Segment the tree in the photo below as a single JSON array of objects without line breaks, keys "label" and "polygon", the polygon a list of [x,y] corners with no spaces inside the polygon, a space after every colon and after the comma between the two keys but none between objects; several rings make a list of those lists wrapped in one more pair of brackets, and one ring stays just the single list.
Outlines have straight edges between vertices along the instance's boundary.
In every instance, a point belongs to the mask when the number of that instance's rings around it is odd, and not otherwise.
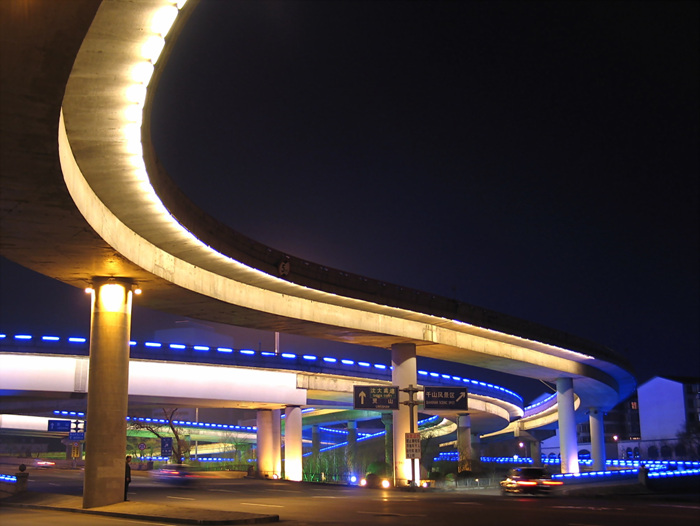
[{"label": "tree", "polygon": [[246,470],[250,464],[247,461],[251,458],[252,445],[248,438],[239,433],[229,432],[222,435],[222,443],[224,452],[233,456],[233,468],[239,470]]},{"label": "tree", "polygon": [[184,430],[180,427],[176,426],[174,422],[175,416],[179,408],[169,409],[161,408],[164,416],[163,420],[167,422],[165,425],[154,422],[147,422],[139,420],[132,420],[129,425],[130,429],[145,430],[151,433],[156,437],[160,439],[164,438],[172,434],[173,440],[173,452],[172,457],[175,463],[179,463],[183,461],[186,454],[189,454],[189,445],[184,438]]}]

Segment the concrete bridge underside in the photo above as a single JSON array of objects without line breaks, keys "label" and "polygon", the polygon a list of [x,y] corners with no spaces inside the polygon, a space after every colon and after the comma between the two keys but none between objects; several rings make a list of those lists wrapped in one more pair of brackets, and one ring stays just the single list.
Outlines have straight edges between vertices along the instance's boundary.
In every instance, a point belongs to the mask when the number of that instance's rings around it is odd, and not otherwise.
[{"label": "concrete bridge underside", "polygon": [[[380,413],[353,411],[353,385],[391,385],[389,381],[370,380],[363,378],[281,370],[139,360],[131,360],[129,368],[129,407],[229,408],[283,410],[288,404],[315,409],[304,417],[304,423],[330,423],[379,418]],[[41,414],[51,414],[59,402],[61,408],[71,407],[62,401],[75,401],[74,410],[84,411],[84,397],[87,391],[89,369],[87,357],[0,353],[0,411],[5,413],[35,411]],[[472,433],[480,434],[501,430],[519,413],[518,408],[511,403],[491,397],[469,394]],[[447,411],[422,411],[422,413],[439,414],[456,422],[458,413]],[[49,405],[38,403],[41,399],[47,400]]]},{"label": "concrete bridge underside", "polygon": [[[134,82],[131,75],[138,47],[155,9],[168,2],[154,0],[139,2],[86,0],[60,4],[49,0],[26,4],[2,3],[2,188],[0,216],[2,223],[1,255],[27,267],[82,289],[96,276],[130,277],[146,291],[138,300],[143,306],[195,318],[383,348],[405,341],[417,345],[417,354],[550,381],[563,376],[576,378],[576,391],[587,405],[610,407],[634,389],[634,380],[623,360],[606,348],[553,330],[474,306],[326,268],[290,256],[290,274],[281,277],[277,266],[288,255],[244,237],[195,208],[173,185],[152,151],[148,133],[148,100],[143,117],[143,156],[156,194],[133,163],[135,155],[128,151],[122,129],[130,124],[122,116],[129,104],[124,94]],[[159,70],[167,60],[167,46],[150,83],[148,97],[154,96]],[[60,117],[62,107],[65,117],[65,136]]]},{"label": "concrete bridge underside", "polygon": [[[150,142],[150,104],[173,42],[198,2],[190,0],[176,16],[173,27],[162,34],[152,24],[155,14],[174,10],[172,0],[76,0],[72,2],[34,1],[0,3],[2,22],[0,116],[2,152],[0,218],[2,222],[1,254],[12,261],[82,289],[96,279],[119,278],[138,285],[145,291],[138,301],[144,306],[189,317],[382,348],[411,349],[424,356],[555,382],[571,411],[564,413],[570,429],[574,419],[574,396],[578,398],[580,411],[592,407],[607,410],[633,391],[636,383],[624,361],[606,348],[566,334],[471,305],[328,268],[261,245],[207,216],[180,193],[163,169]],[[409,354],[401,351],[398,378],[411,379]],[[164,42],[163,52],[143,58],[152,40]],[[121,325],[130,323],[130,305],[126,304]]]}]

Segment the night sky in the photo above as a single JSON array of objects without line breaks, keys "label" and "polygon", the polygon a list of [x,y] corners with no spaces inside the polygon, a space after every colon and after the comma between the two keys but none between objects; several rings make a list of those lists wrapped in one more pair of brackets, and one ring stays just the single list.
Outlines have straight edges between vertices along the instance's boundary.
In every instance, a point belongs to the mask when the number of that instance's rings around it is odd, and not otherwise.
[{"label": "night sky", "polygon": [[[531,320],[607,345],[633,362],[640,383],[655,375],[700,375],[698,185],[699,2],[560,2],[242,1],[202,0],[178,41],[160,85],[153,112],[155,149],[172,177],[198,205],[233,228],[268,245],[319,264],[450,297]],[[15,284],[2,279],[2,314],[17,324],[23,308],[6,306],[16,297]],[[45,326],[28,304],[26,313],[39,330]],[[82,302],[71,289],[62,301]],[[3,260],[3,276],[17,269]]]}]

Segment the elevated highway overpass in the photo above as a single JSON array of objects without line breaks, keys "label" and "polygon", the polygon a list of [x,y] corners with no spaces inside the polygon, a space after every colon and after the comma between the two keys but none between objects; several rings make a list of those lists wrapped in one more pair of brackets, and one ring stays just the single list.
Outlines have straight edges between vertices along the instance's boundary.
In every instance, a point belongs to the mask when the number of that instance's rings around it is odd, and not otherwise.
[{"label": "elevated highway overpass", "polygon": [[[77,0],[68,4],[46,0],[22,4],[2,3],[0,142],[2,146],[1,255],[27,267],[79,288],[93,285],[100,291],[108,283],[145,290],[138,302],[146,307],[217,322],[392,349],[395,382],[405,385],[416,381],[415,356],[425,356],[558,383],[563,403],[564,457],[574,454],[570,442],[576,419],[585,418],[584,411],[605,411],[632,392],[636,383],[625,360],[603,346],[486,309],[318,265],[253,241],[201,212],[175,187],[160,163],[150,141],[150,107],[171,48],[197,2],[162,0]],[[396,429],[406,429],[408,408],[397,411]],[[405,460],[396,464],[397,480],[405,480]],[[93,319],[94,350],[99,349],[100,333]],[[563,460],[562,469],[578,469],[571,457]],[[400,458],[404,444],[395,442],[395,451]],[[130,299],[125,301],[126,316],[130,315]]]},{"label": "elevated highway overpass", "polygon": [[[245,349],[210,349],[200,346],[132,341],[128,391],[130,409],[170,407],[191,408],[283,409],[288,405],[298,405],[305,409],[305,423],[345,422],[349,419],[378,419],[378,411],[361,416],[347,414],[353,407],[353,385],[391,385],[391,372],[387,364],[287,353],[266,353]],[[84,411],[88,382],[88,343],[79,337],[72,342],[41,339],[37,336],[0,334],[0,413],[21,409],[26,413],[48,415],[56,408]],[[443,373],[450,367],[446,362],[443,370],[418,370],[419,384],[467,387],[471,432],[478,435],[502,430],[511,420],[521,420],[527,411],[520,396],[506,388],[490,383]],[[456,422],[458,414],[453,411],[433,411],[421,409],[421,413],[445,415]],[[47,404],[36,403],[42,399],[48,400]],[[26,400],[35,400],[30,406]]]}]

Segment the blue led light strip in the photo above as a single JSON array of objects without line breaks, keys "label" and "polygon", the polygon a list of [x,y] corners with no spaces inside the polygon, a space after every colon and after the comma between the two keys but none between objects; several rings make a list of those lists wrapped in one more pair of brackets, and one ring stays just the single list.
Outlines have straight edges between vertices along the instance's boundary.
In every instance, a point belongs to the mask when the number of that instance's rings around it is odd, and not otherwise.
[{"label": "blue led light strip", "polygon": [[[305,362],[317,362],[322,361],[329,364],[348,366],[364,369],[372,368],[382,373],[387,373],[392,370],[391,366],[386,364],[331,357],[318,357],[314,355],[306,354],[298,355],[290,352],[280,353],[264,352],[260,351],[261,356],[289,360],[301,360]],[[236,349],[225,347],[212,347],[204,345],[190,345],[174,343],[165,344],[160,342],[145,341],[141,345],[147,349],[155,349],[179,351],[191,350],[200,353],[208,353],[214,350],[218,353],[227,354],[255,355],[258,353],[251,349]],[[513,391],[493,384],[443,373],[418,370],[418,376],[425,376],[459,384],[476,386],[505,393],[518,399],[522,404],[523,398]],[[60,337],[52,335],[45,335],[40,339],[46,344],[60,341]],[[33,336],[28,334],[16,334],[12,337],[17,341],[32,341]],[[67,339],[71,343],[79,343],[83,344],[87,342],[86,338],[72,337]],[[550,401],[546,399],[525,409],[527,410]],[[130,341],[130,347],[138,347],[138,341]],[[7,334],[1,333],[0,339],[6,338]]]}]

